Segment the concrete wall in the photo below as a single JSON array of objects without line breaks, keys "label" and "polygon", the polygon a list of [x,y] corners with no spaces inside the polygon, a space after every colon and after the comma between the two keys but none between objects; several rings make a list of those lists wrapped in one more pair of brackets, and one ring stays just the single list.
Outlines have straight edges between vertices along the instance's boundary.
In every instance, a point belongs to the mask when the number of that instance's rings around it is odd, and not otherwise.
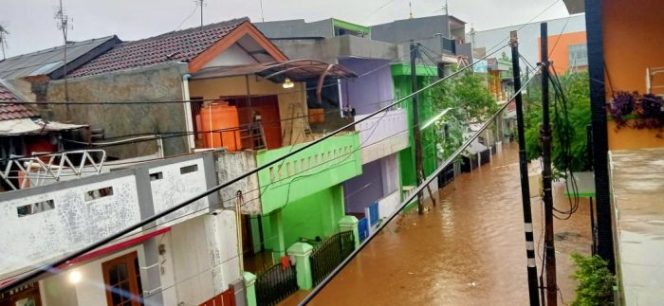
[{"label": "concrete wall", "polygon": [[390,103],[393,99],[393,88],[390,64],[390,60],[386,60],[362,58],[343,58],[338,62],[359,75],[370,73],[359,78],[351,79],[342,81],[342,93],[344,103],[355,109],[358,115],[371,113],[383,106]]},{"label": "concrete wall", "polygon": [[164,267],[162,277],[162,288],[168,288],[164,293],[164,305],[197,305],[228,289],[229,285],[236,282],[240,277],[241,268],[239,264],[234,211],[224,210],[217,213],[203,216],[175,226],[170,233],[166,234],[161,242],[165,246],[167,256],[162,261]]},{"label": "concrete wall", "polygon": [[[211,187],[217,182],[213,164],[212,152],[152,162],[105,174],[17,191],[0,193],[0,225],[6,235],[0,236],[1,253],[4,260],[0,262],[0,274],[8,273],[30,266],[39,264],[78,249],[127,227],[158,212],[171,207]],[[206,213],[213,209],[219,208],[220,203],[217,195],[213,194],[158,221],[160,225],[177,219],[177,223]],[[50,200],[53,201],[53,209],[20,217],[16,208]],[[112,195],[90,199],[88,192],[112,186]],[[181,173],[179,169],[196,164],[199,170],[189,173]],[[161,172],[160,180],[149,176]]]},{"label": "concrete wall", "polygon": [[[72,181],[19,191],[0,193],[0,222],[3,234],[0,238],[1,251],[0,274],[43,263],[83,247],[139,221],[141,217],[141,209],[139,205],[139,193],[136,174],[130,171],[119,172],[78,181]],[[17,207],[49,200],[53,201],[54,209],[21,217],[17,213]],[[113,195],[89,201],[85,199],[87,191],[113,186]]]},{"label": "concrete wall", "polygon": [[345,206],[346,212],[357,213],[363,213],[365,208],[369,206],[372,203],[383,197],[384,192],[382,178],[384,174],[382,172],[381,159],[373,162],[363,165],[362,170],[362,175],[353,178],[343,183],[344,190]]},{"label": "concrete wall", "polygon": [[[187,70],[186,64],[170,63],[152,66],[148,68],[129,70],[93,76],[68,79],[69,100],[73,102],[144,102],[183,101],[182,76]],[[71,105],[68,118],[66,105],[51,105],[51,114],[46,118],[64,122],[86,123],[93,127],[104,128],[106,138],[140,134],[152,134],[187,131],[185,120],[183,103],[146,104]],[[158,150],[154,141],[108,147],[105,148],[111,157],[126,158],[150,154]],[[164,139],[164,154],[168,156],[189,152],[186,137],[172,137]],[[65,101],[63,81],[50,81],[48,88],[48,101]]]},{"label": "concrete wall", "polygon": [[[220,190],[221,199],[223,207],[227,208],[231,208],[235,207],[237,199],[237,191],[241,189],[244,201],[241,204],[241,210],[242,214],[258,215],[262,213],[259,192],[258,175],[252,175],[233,184],[226,188]],[[255,151],[226,152],[221,151],[215,153],[217,174],[219,183],[227,182],[256,167]]]},{"label": "concrete wall", "polygon": [[219,99],[220,97],[245,96],[249,93],[256,96],[277,95],[279,103],[279,116],[281,121],[282,135],[282,145],[289,145],[302,142],[307,141],[307,137],[304,133],[305,127],[308,127],[308,112],[306,102],[306,95],[304,83],[296,83],[295,87],[288,89],[284,89],[282,85],[268,80],[258,79],[254,76],[249,76],[249,85],[247,89],[247,79],[243,76],[232,77],[213,79],[199,79],[190,81],[190,96],[202,97],[206,99]]},{"label": "concrete wall", "polygon": [[324,39],[303,39],[299,38],[272,40],[290,59],[315,59],[330,63],[339,63],[338,58],[349,57],[354,57],[376,59],[392,60],[397,58],[397,49],[395,44],[349,35],[340,36]]},{"label": "concrete wall", "polygon": [[266,36],[271,39],[296,38],[327,38],[334,37],[334,27],[332,19],[321,20],[321,21],[307,23],[304,19],[299,19],[295,20],[278,21],[254,23],[255,26]]}]

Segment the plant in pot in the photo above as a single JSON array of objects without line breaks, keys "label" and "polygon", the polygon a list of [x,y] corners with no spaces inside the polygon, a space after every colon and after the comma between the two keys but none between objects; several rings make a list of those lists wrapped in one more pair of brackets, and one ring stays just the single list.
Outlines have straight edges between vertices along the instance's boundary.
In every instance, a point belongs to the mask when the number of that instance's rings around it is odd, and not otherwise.
[{"label": "plant in pot", "polygon": [[627,122],[628,117],[635,110],[636,100],[635,94],[630,93],[622,91],[614,93],[612,100],[609,105],[609,112],[616,123],[618,128],[625,126]]}]

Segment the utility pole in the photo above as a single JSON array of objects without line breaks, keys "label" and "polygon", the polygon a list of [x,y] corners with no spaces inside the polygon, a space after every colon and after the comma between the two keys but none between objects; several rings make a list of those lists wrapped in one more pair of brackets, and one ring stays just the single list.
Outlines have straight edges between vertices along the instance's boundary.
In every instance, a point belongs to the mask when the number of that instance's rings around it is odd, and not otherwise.
[{"label": "utility pole", "polygon": [[517,118],[517,128],[519,148],[519,165],[521,182],[522,204],[526,245],[528,283],[530,306],[535,306],[539,305],[539,300],[537,276],[537,270],[535,256],[533,228],[532,223],[532,217],[529,188],[528,168],[527,163],[524,128],[524,121],[522,97],[520,90],[521,86],[521,81],[519,60],[518,41],[517,31],[510,31],[510,42],[512,58],[514,89],[517,94],[515,98]]},{"label": "utility pole", "polygon": [[62,0],[59,0],[59,7],[56,13],[55,18],[58,22],[57,26],[62,32],[64,42],[63,53],[63,66],[64,98],[66,103],[66,120],[68,121],[71,119],[70,114],[70,105],[66,102],[69,102],[68,84],[67,77],[67,67],[68,31],[71,25],[70,22],[72,21],[69,17],[65,12],[63,6]]},{"label": "utility pole", "polygon": [[264,13],[263,5],[263,1],[261,0],[259,0],[261,13],[261,18],[262,22],[265,22]]},{"label": "utility pole", "polygon": [[[413,117],[413,133],[415,145],[415,155],[416,177],[417,187],[422,183],[422,175],[423,171],[422,162],[422,150],[421,137],[419,125],[418,95],[416,94],[412,97]],[[411,77],[411,92],[417,92],[418,89],[416,68],[416,60],[419,56],[419,46],[415,44],[413,40],[410,40],[410,55]],[[422,197],[423,193],[421,192],[417,195],[418,201],[418,214],[424,214],[424,209]]]},{"label": "utility pole", "polygon": [[204,24],[203,13],[203,8],[205,5],[205,0],[196,0],[197,5],[200,6],[200,29],[202,30]]},{"label": "utility pole", "polygon": [[541,81],[542,87],[542,108],[543,112],[541,134],[543,168],[542,172],[543,186],[543,196],[545,215],[545,235],[544,239],[545,255],[546,291],[546,306],[557,306],[557,300],[556,264],[555,255],[553,220],[552,178],[551,161],[551,131],[549,113],[549,70],[548,49],[548,35],[547,22],[541,23],[541,57],[542,77]]}]

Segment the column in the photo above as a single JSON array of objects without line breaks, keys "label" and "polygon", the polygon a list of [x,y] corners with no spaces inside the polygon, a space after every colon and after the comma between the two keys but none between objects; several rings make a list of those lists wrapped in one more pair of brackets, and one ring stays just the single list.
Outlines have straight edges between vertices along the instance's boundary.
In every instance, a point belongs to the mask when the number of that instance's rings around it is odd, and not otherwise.
[{"label": "column", "polygon": [[296,265],[297,281],[299,288],[304,290],[308,290],[312,289],[313,285],[312,275],[310,261],[310,256],[314,247],[306,243],[301,242],[297,242],[290,247],[287,252],[289,256],[295,257]]},{"label": "column", "polygon": [[243,272],[243,277],[245,286],[246,294],[247,306],[257,306],[255,287],[256,276],[253,274],[249,272]]},{"label": "column", "polygon": [[344,216],[339,222],[339,227],[340,231],[352,231],[354,236],[355,248],[357,249],[359,246],[360,241],[359,237],[358,220],[355,216]]}]

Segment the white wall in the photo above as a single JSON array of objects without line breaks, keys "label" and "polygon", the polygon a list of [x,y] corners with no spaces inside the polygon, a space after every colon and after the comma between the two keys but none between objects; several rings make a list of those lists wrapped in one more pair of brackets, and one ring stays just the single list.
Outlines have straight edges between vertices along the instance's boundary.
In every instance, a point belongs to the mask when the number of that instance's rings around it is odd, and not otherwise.
[{"label": "white wall", "polygon": [[164,296],[164,305],[176,305],[183,302],[187,305],[197,305],[228,289],[230,284],[240,279],[240,271],[237,247],[235,216],[232,210],[219,211],[216,215],[210,214],[175,225],[170,234],[165,236],[164,242],[167,246],[165,254],[169,254],[166,260],[169,264],[163,266],[166,270],[162,277],[162,288],[175,287],[174,292],[168,292]]},{"label": "white wall", "polygon": [[[203,192],[207,189],[205,170],[202,157],[194,160],[189,160],[157,167],[150,168],[149,174],[163,173],[161,179],[151,181],[152,194],[155,213],[158,213],[174,206],[194,196]],[[163,224],[176,219],[180,222],[208,212],[208,198],[201,199],[158,220],[157,224]],[[181,174],[181,168],[195,165],[198,169],[194,172]]]},{"label": "white wall", "polygon": [[[139,221],[140,215],[135,175],[128,175],[103,181],[69,188],[50,188],[58,185],[47,186],[45,192],[0,203],[0,224],[2,231],[0,238],[0,273],[8,272],[28,266],[39,264],[85,246]],[[52,199],[55,205],[54,209],[18,218],[17,207]],[[88,191],[113,186],[113,195],[85,202],[85,193]]]},{"label": "white wall", "polygon": [[255,64],[258,62],[254,59],[237,45],[236,43],[207,63],[204,68],[212,67],[225,66],[234,66]]}]

